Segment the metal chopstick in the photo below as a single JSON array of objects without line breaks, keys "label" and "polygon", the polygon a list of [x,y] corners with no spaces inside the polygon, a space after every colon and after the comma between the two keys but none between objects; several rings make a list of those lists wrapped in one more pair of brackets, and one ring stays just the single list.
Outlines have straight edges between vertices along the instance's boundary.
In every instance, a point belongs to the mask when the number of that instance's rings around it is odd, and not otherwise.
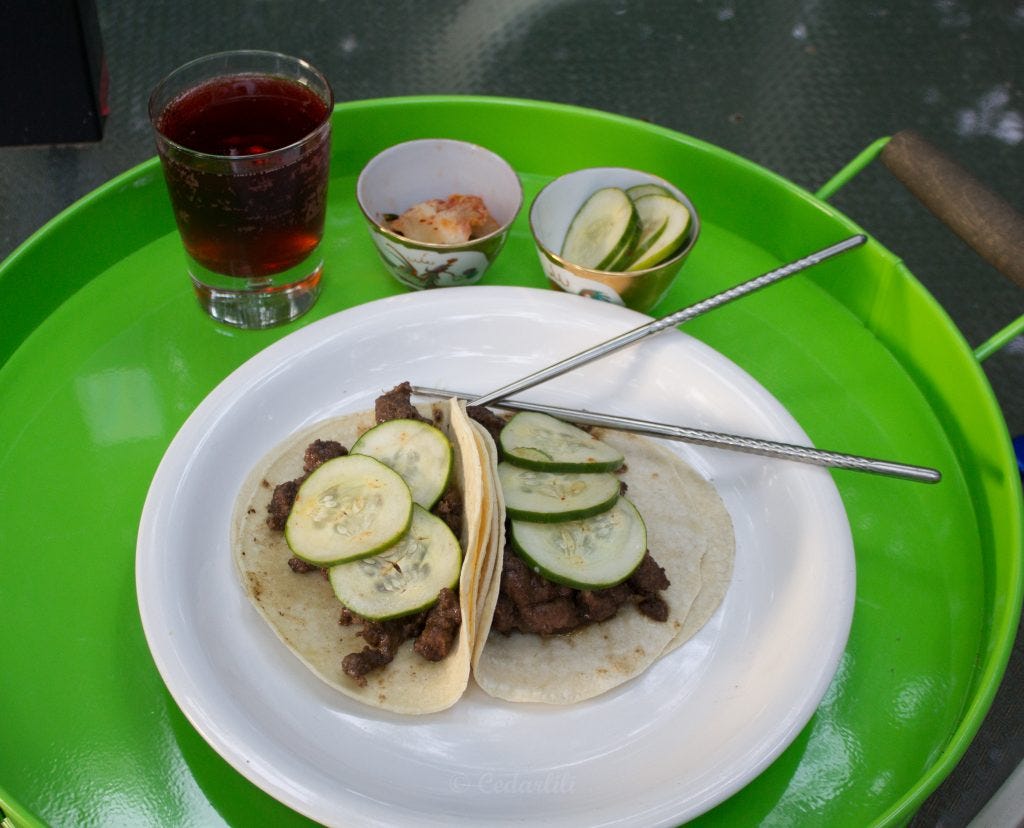
[{"label": "metal chopstick", "polygon": [[[493,405],[510,410],[539,412],[572,422],[612,428],[690,443],[827,467],[865,472],[919,482],[936,483],[941,480],[941,472],[931,468],[813,448],[804,446],[646,421],[622,416],[575,410],[519,401],[504,401]],[[413,392],[424,396],[473,400],[473,395],[461,392],[415,386]]]},{"label": "metal chopstick", "polygon": [[473,399],[471,405],[486,405],[507,397],[594,360],[602,357],[639,340],[680,324],[727,303],[784,279],[820,262],[858,246],[866,241],[864,234],[858,234],[799,259],[671,314],[638,327],[493,391]]}]

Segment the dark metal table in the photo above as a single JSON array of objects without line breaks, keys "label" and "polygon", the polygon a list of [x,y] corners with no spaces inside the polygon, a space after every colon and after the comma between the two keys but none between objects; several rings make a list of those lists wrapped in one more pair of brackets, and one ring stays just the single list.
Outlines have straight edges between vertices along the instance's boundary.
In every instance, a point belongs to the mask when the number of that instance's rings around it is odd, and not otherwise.
[{"label": "dark metal table", "polygon": [[[146,112],[148,92],[165,72],[197,55],[232,48],[267,48],[307,57],[330,77],[339,101],[427,93],[479,94],[567,102],[647,120],[727,148],[813,191],[873,140],[905,128],[915,128],[1021,210],[1024,154],[1024,7],[1008,2],[855,0],[823,3],[642,0],[442,0],[429,4],[242,0],[210,4],[193,0],[100,2],[98,11],[110,82],[110,112],[103,139],[98,143],[0,148],[0,259],[62,209],[113,176],[154,155]],[[1024,313],[1024,294],[977,257],[917,203],[880,165],[874,164],[831,200],[902,259],[946,310],[972,347]],[[919,811],[915,825],[962,825],[977,814],[1024,757],[1024,656],[1017,646],[991,713],[960,766]],[[1019,337],[983,364],[1013,434],[1024,434],[1024,338]]]}]

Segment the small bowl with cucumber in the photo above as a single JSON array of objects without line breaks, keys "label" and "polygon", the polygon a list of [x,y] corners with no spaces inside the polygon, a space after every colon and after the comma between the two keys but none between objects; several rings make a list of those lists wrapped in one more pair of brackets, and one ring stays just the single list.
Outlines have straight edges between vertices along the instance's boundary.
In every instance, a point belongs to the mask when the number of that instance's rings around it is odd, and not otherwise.
[{"label": "small bowl with cucumber", "polygon": [[623,167],[599,167],[579,170],[559,177],[544,187],[534,199],[530,213],[530,225],[543,270],[552,283],[564,291],[620,304],[642,312],[648,311],[665,295],[699,236],[700,222],[696,209],[684,193],[669,181],[649,173]]}]

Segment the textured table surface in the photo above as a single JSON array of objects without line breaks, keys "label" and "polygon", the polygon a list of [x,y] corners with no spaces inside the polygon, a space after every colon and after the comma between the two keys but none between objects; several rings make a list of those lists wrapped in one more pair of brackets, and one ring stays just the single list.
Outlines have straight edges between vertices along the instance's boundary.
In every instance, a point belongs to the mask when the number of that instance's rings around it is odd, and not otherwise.
[{"label": "textured table surface", "polygon": [[[164,73],[195,56],[231,48],[266,48],[307,57],[330,77],[339,101],[413,94],[481,94],[566,102],[647,120],[729,149],[813,191],[876,138],[913,127],[1014,205],[1024,211],[1024,3],[951,0],[824,0],[820,2],[709,0],[436,0],[432,4],[266,0],[208,3],[195,0],[98,0],[98,15],[110,76],[110,111],[103,140],[94,144],[0,148],[0,257],[4,257],[55,214],[102,183],[154,154],[146,111],[147,94]],[[945,309],[973,348],[1024,312],[1024,294],[981,260],[928,213],[878,164],[871,165],[831,201],[899,256]],[[978,812],[1024,757],[1024,656],[1017,645],[993,708],[965,759],[914,818],[917,825],[964,825]],[[1024,433],[1024,338],[1019,337],[983,364],[1013,436]]]}]

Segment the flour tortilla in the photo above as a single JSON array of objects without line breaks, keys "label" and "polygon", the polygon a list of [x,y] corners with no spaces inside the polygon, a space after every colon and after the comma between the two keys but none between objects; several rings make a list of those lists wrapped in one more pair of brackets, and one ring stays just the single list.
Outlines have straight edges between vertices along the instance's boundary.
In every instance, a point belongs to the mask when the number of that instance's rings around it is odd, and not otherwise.
[{"label": "flour tortilla", "polygon": [[[518,633],[505,635],[492,631],[477,640],[473,666],[475,680],[490,695],[510,701],[570,704],[603,694],[643,672],[659,658],[684,644],[708,621],[722,601],[731,579],[735,545],[732,521],[716,489],[676,455],[650,439],[620,432],[594,430],[594,435],[621,451],[627,461],[622,477],[628,485],[627,497],[635,504],[647,525],[649,549],[672,583],[662,594],[670,609],[667,622],[652,621],[631,605],[623,606],[615,617],[569,634],[545,637]],[[493,609],[500,580],[500,574],[491,581],[487,603]]]},{"label": "flour tortilla", "polygon": [[497,449],[488,432],[477,422],[471,421],[483,466],[483,480],[490,485],[489,492],[492,498],[490,536],[486,544],[487,557],[481,555],[476,591],[478,595],[480,617],[477,626],[471,662],[475,668],[487,639],[497,601],[502,567],[502,557],[505,544],[505,506],[502,491],[498,481],[498,456]]},{"label": "flour tortilla", "polygon": [[360,625],[343,626],[338,623],[342,607],[328,581],[318,573],[295,574],[286,563],[292,554],[281,533],[266,526],[267,508],[275,485],[301,476],[305,447],[316,438],[337,440],[348,449],[374,422],[373,412],[345,415],[316,424],[294,435],[266,455],[251,472],[238,496],[232,522],[231,546],[244,591],[261,615],[289,650],[319,678],[343,694],[371,706],[403,714],[423,714],[447,709],[461,697],[469,681],[474,630],[478,617],[474,611],[481,554],[490,562],[494,554],[482,548],[491,541],[491,522],[481,526],[480,515],[485,512],[484,483],[478,444],[462,409],[452,401],[418,409],[431,419],[436,410],[442,415],[439,425],[452,442],[455,460],[452,479],[463,497],[464,514],[461,544],[464,554],[459,593],[463,616],[456,644],[441,662],[429,662],[414,652],[412,640],[404,643],[390,664],[366,676],[366,686],[361,686],[342,671],[342,660],[348,653],[361,651],[366,642],[359,635]]}]

